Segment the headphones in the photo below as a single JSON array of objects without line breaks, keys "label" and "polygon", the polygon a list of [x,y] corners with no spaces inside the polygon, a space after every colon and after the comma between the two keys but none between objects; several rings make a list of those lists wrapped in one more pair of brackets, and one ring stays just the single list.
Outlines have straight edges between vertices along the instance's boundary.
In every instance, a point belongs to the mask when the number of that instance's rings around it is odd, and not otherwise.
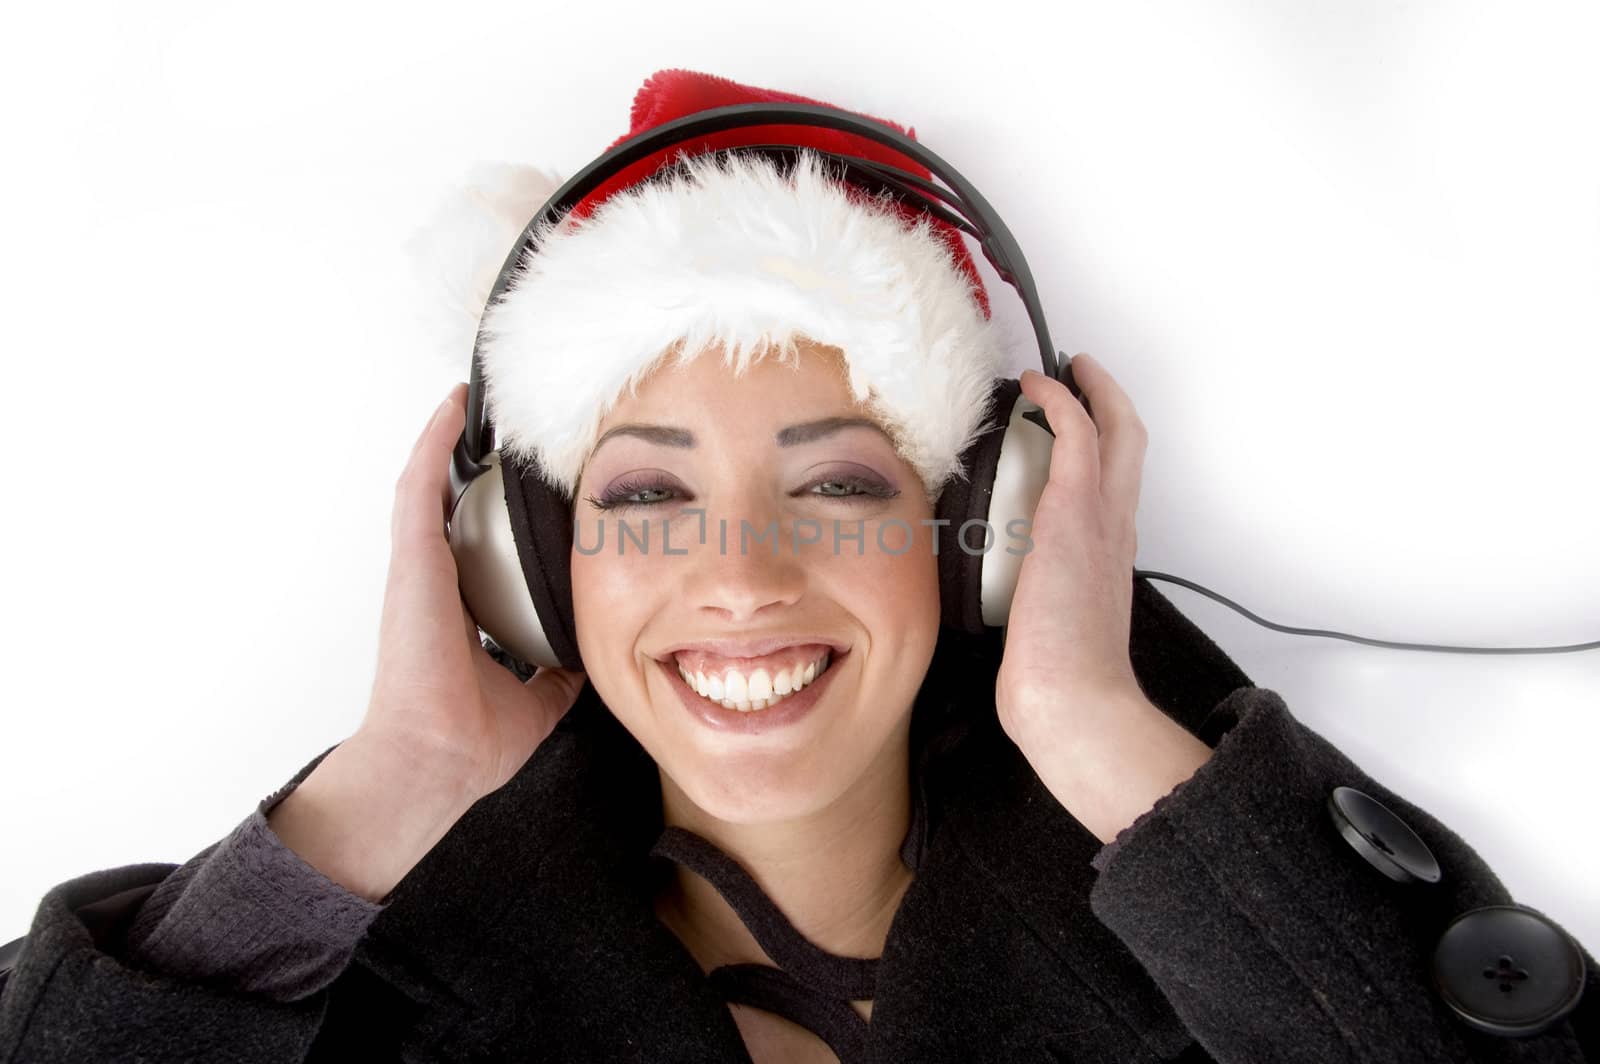
[{"label": "headphones", "polygon": [[[542,475],[536,463],[502,462],[484,402],[480,349],[483,333],[481,317],[471,361],[465,425],[450,460],[451,505],[446,534],[458,568],[461,596],[478,627],[493,644],[526,664],[583,669],[575,632],[570,566],[573,537],[573,507]],[[540,221],[557,222],[615,174],[651,155],[705,135],[752,126],[797,125],[838,130],[888,146],[938,176],[948,188],[887,164],[809,147],[775,144],[741,145],[715,152],[764,155],[790,170],[803,150],[830,160],[850,183],[879,195],[886,193],[974,237],[997,274],[1018,292],[1033,326],[1044,374],[1062,382],[1093,416],[1091,405],[1073,380],[1068,358],[1054,349],[1028,265],[1009,229],[972,184],[934,152],[886,125],[840,109],[810,104],[755,103],[713,108],[663,124],[615,147],[586,166],[554,193],[514,242],[488,297],[486,311],[508,289],[525,247],[535,252]],[[1016,378],[998,378],[991,386],[989,425],[960,457],[967,479],[949,479],[935,507],[942,625],[973,634],[1005,626],[1024,553],[990,548],[989,530],[1028,527],[1047,480],[1053,435],[1040,408],[1022,396]],[[1271,623],[1193,582],[1154,571],[1133,569],[1133,577],[1167,580],[1206,594],[1268,628],[1295,634],[1320,635],[1380,646],[1473,653],[1564,652],[1600,648],[1600,641],[1563,647],[1475,648],[1398,643]],[[973,523],[982,527],[985,548],[977,552],[969,534]],[[685,163],[682,156],[645,180],[651,180]]]}]

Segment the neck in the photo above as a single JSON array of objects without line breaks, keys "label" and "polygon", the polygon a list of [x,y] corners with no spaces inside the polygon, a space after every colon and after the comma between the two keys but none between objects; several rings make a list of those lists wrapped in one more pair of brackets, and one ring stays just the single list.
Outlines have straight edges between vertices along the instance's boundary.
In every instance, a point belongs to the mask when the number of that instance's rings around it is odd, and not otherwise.
[{"label": "neck", "polygon": [[[694,805],[669,777],[661,775],[664,824],[682,827],[710,841],[744,868],[797,931],[823,950],[848,957],[879,957],[892,919],[913,876],[898,855],[909,826],[911,806],[908,737],[904,728],[878,764],[831,804],[807,816],[779,822],[733,823],[710,816]],[[675,932],[706,970],[728,963],[773,963],[735,912],[708,881],[678,865],[656,900],[657,915]]]}]

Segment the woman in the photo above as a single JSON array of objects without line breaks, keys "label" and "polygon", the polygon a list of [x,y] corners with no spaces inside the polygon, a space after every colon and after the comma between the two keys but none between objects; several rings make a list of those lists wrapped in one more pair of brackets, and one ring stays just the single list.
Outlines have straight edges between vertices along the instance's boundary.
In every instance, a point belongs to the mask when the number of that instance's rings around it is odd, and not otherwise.
[{"label": "woman", "polygon": [[[861,348],[794,336],[784,350],[682,342],[573,415],[580,446],[563,448],[543,418],[509,419],[574,504],[573,611],[586,674],[545,668],[528,679],[487,652],[461,599],[444,525],[449,452],[464,427],[464,386],[455,387],[423,432],[397,485],[377,680],[361,728],[305,767],[228,837],[182,866],[140,865],[82,876],[47,894],[0,1008],[0,1059],[321,1060],[368,1059],[737,1060],[1600,1060],[1592,989],[1579,1007],[1527,1038],[1488,1033],[1491,1009],[1459,991],[1456,977],[1553,987],[1549,958],[1521,955],[1496,972],[1429,967],[1452,917],[1510,900],[1494,875],[1448,828],[1372,780],[1243,673],[1146,583],[1130,581],[1145,427],[1111,374],[1085,355],[1071,363],[1094,417],[1059,382],[1029,371],[1021,391],[1043,409],[1056,437],[1004,639],[942,631],[932,508],[967,429],[939,453],[930,420],[873,386]],[[1413,829],[1444,871],[1439,883],[1397,883],[1377,830],[1346,843],[1326,804],[1341,785],[1375,798]],[[514,378],[501,362],[502,411],[516,411]],[[934,386],[960,392],[958,377],[923,366]],[[775,537],[740,543],[744,526]]]}]

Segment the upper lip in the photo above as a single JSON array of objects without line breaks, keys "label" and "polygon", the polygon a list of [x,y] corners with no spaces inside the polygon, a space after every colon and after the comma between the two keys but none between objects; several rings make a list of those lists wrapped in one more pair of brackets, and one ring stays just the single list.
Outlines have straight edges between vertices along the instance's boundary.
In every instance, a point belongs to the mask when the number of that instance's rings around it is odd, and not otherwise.
[{"label": "upper lip", "polygon": [[669,661],[678,653],[684,651],[700,651],[727,658],[755,658],[771,654],[788,647],[800,645],[826,645],[837,655],[847,653],[849,645],[831,637],[820,635],[785,635],[760,638],[715,638],[678,643],[661,650],[657,656],[658,660]]}]

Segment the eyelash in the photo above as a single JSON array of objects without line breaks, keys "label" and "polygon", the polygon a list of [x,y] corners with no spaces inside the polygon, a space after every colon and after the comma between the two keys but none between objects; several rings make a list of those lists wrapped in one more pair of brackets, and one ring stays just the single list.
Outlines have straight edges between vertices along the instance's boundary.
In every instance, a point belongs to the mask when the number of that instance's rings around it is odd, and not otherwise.
[{"label": "eyelash", "polygon": [[[674,491],[672,487],[658,480],[625,480],[600,496],[586,495],[587,501],[598,510],[624,510],[645,508],[659,505],[666,500],[647,502],[627,501],[626,496],[648,491]],[[819,495],[818,497],[854,503],[870,499],[887,499],[897,497],[899,491],[861,477],[839,476],[818,479],[806,487],[811,489],[823,484],[841,484],[856,489],[852,495]]]}]

